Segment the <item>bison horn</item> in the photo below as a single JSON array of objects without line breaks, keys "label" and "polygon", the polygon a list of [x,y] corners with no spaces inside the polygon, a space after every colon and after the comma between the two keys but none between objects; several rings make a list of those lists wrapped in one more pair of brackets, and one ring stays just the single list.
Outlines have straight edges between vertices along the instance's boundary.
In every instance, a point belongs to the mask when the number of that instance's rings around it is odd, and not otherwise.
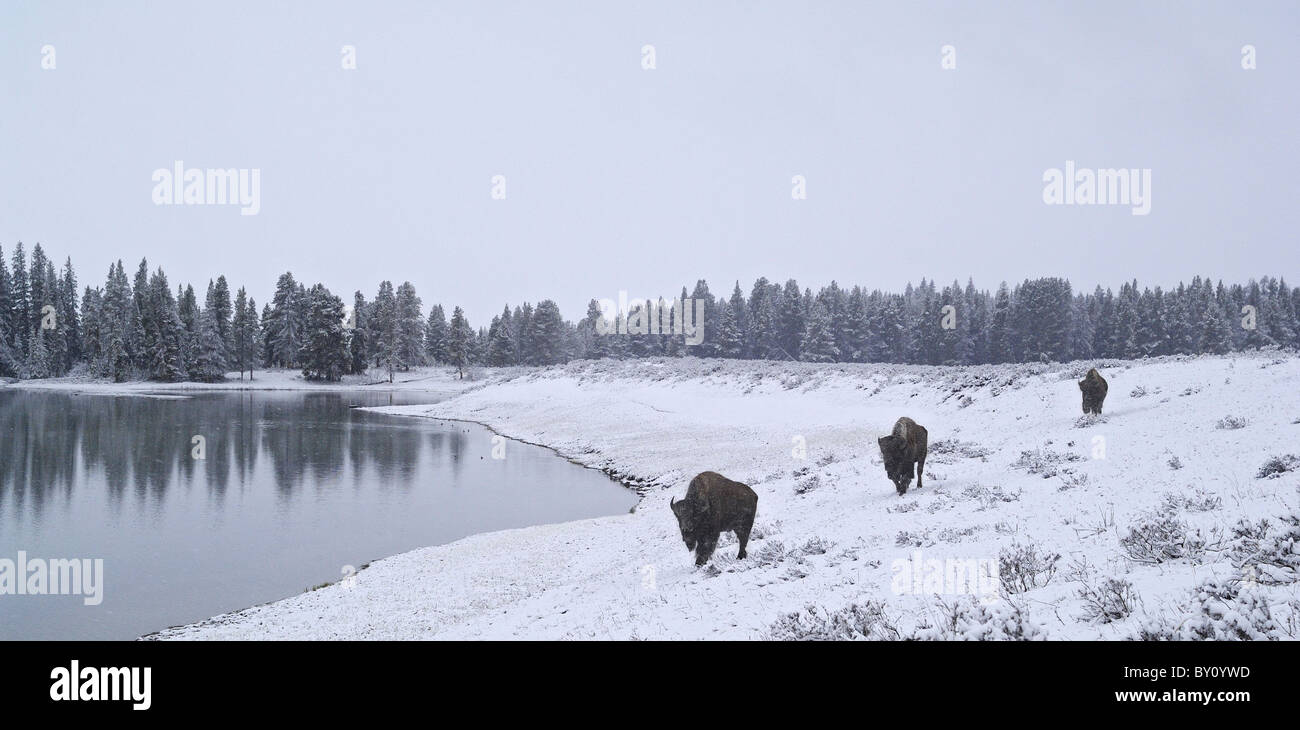
[{"label": "bison horn", "polygon": [[670,507],[675,506],[675,499],[674,497],[670,497]]}]

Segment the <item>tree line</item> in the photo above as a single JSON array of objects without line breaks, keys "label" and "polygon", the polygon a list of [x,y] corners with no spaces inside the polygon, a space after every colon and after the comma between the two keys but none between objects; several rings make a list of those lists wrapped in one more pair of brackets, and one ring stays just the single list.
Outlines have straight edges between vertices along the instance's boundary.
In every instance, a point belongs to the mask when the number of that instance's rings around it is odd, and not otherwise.
[{"label": "tree line", "polygon": [[[144,259],[130,278],[120,261],[110,266],[103,286],[85,287],[81,294],[70,258],[57,269],[38,243],[29,257],[19,242],[7,261],[0,247],[0,374],[28,379],[83,374],[117,380],[208,381],[269,367],[301,369],[306,378],[328,380],[375,370],[391,381],[397,372],[429,364],[454,366],[462,376],[470,366],[552,365],[574,359],[682,356],[834,362],[877,362],[952,365],[1213,353],[1273,346],[1300,348],[1300,290],[1270,276],[1233,286],[1199,277],[1169,290],[1127,282],[1117,291],[1074,292],[1066,278],[1037,278],[991,292],[955,282],[943,287],[924,279],[898,293],[829,284],[815,293],[792,279],[782,285],[760,277],[746,296],[737,281],[729,297],[715,297],[703,279],[674,302],[647,301],[615,315],[626,320],[662,319],[665,329],[652,334],[641,327],[621,327],[635,334],[608,334],[610,313],[592,299],[585,317],[575,323],[564,319],[554,300],[505,307],[486,327],[473,328],[459,306],[448,317],[440,303],[425,311],[413,284],[382,282],[371,300],[357,290],[350,306],[320,283],[307,287],[287,271],[279,277],[271,300],[260,309],[242,286],[233,295],[224,275],[208,282],[201,305],[192,285],[172,287],[161,267],[151,271]],[[697,345],[667,327],[684,299],[685,318],[699,313],[702,338]]]}]

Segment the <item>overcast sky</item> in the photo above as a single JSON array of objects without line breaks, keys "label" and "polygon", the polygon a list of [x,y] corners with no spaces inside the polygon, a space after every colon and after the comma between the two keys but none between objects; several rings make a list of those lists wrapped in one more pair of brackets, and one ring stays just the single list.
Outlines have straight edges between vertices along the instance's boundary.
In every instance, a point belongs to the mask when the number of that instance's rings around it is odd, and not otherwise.
[{"label": "overcast sky", "polygon": [[[567,318],[579,318],[590,298],[671,295],[703,276],[717,294],[762,275],[815,288],[831,281],[897,290],[924,277],[994,288],[999,281],[1060,274],[1086,289],[1131,279],[1165,286],[1200,273],[1235,281],[1270,273],[1300,283],[1300,133],[1300,4],[1293,2],[615,2],[6,2],[0,18],[0,247],[41,242],[58,261],[71,254],[83,284],[101,285],[109,262],[121,257],[132,272],[141,257],[200,290],[218,272],[264,303],[283,270],[349,298],[358,287],[371,298],[380,279],[414,282],[425,303],[462,304],[476,327],[507,303],[555,298]],[[151,174],[179,160],[198,168],[260,168],[262,209],[252,217],[231,206],[154,206]],[[1050,206],[1043,203],[1043,173],[1071,161],[1084,168],[1151,168],[1151,213],[1135,217],[1128,206]],[[356,71],[340,68],[343,45],[356,46]],[[795,174],[807,178],[807,200],[790,197]],[[494,174],[506,176],[506,200],[490,197]],[[943,45],[955,47],[956,69],[940,68]],[[1245,44],[1256,47],[1256,70],[1241,68]],[[642,69],[642,47],[653,44],[657,69]],[[45,45],[54,46],[55,70],[41,69]]]}]

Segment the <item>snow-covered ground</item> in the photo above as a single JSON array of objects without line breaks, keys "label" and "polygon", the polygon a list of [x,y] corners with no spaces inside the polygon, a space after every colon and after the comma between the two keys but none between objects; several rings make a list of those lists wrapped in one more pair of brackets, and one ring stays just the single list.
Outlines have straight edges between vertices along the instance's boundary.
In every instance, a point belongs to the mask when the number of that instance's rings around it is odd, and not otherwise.
[{"label": "snow-covered ground", "polygon": [[[507,436],[548,445],[575,461],[639,480],[646,497],[629,515],[480,535],[379,560],[347,582],[162,633],[162,638],[422,639],[426,638],[739,639],[795,636],[1128,638],[1144,628],[1164,637],[1296,638],[1299,595],[1293,542],[1280,518],[1296,514],[1300,469],[1257,479],[1269,457],[1300,453],[1300,357],[1259,352],[1251,355],[1096,363],[1111,384],[1103,418],[1083,419],[1076,381],[1092,363],[946,368],[679,360],[586,363],[510,374],[436,405],[377,409],[412,416],[474,420]],[[667,505],[695,473],[712,469],[753,486],[760,499],[747,560],[737,560],[735,539],[725,535],[710,565],[696,570]],[[929,429],[930,451],[925,486],[899,497],[883,472],[875,440],[905,414]],[[952,566],[990,566],[1000,579],[1001,596],[991,601],[991,580],[933,579]],[[1239,530],[1242,519],[1272,523],[1264,535]],[[1090,604],[1114,620],[1086,619]]]}]

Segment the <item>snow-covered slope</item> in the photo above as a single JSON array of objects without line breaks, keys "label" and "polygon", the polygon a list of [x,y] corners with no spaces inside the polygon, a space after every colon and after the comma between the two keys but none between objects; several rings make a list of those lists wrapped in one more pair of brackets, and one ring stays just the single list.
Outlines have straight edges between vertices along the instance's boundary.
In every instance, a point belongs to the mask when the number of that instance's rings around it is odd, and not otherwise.
[{"label": "snow-covered slope", "polygon": [[[353,580],[161,634],[165,638],[483,638],[678,639],[866,636],[1084,638],[1126,638],[1144,630],[1163,637],[1295,638],[1299,591],[1284,516],[1296,514],[1300,469],[1257,479],[1266,459],[1300,452],[1300,357],[1259,352],[1252,355],[1115,362],[949,368],[682,360],[581,363],[514,375],[435,405],[378,409],[413,416],[474,420],[508,436],[553,447],[565,457],[636,480],[646,495],[633,514],[482,535],[377,561]],[[735,539],[725,536],[709,567],[696,570],[667,504],[694,474],[709,469],[750,484],[760,497],[748,559],[737,561]],[[924,488],[899,497],[883,472],[875,440],[905,414],[929,429],[930,455]],[[1084,420],[1076,380],[1095,364],[1110,382],[1104,417]],[[990,582],[933,581],[937,570],[953,566],[991,567],[1000,579],[1001,596],[989,596]],[[1267,533],[1242,529],[1242,519],[1271,521]]]}]

